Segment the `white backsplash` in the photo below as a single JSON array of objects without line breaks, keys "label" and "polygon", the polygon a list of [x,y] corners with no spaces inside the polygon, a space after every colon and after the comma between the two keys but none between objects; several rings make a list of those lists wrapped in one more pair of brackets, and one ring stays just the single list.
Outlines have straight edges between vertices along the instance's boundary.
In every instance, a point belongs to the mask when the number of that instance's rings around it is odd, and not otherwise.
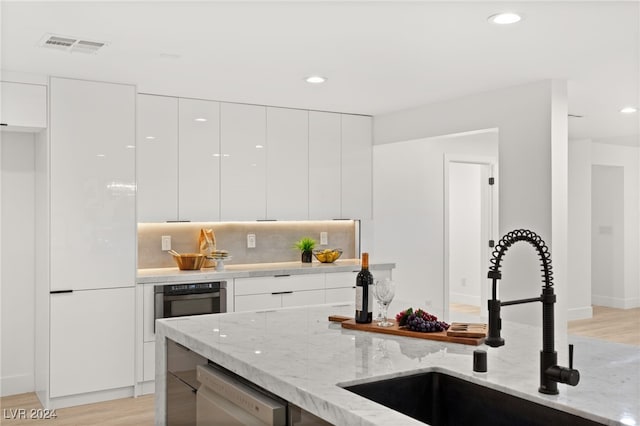
[{"label": "white backsplash", "polygon": [[[171,236],[172,249],[181,253],[198,252],[198,240],[201,229],[213,229],[216,240],[216,248],[227,250],[232,258],[229,264],[238,264],[293,261],[300,260],[300,253],[293,244],[302,237],[311,237],[317,241],[316,248],[341,248],[343,252],[342,259],[358,258],[359,227],[357,221],[345,220],[329,220],[327,221],[281,221],[249,222],[199,222],[177,223],[138,223],[138,268],[155,268],[176,266],[172,256],[161,250],[161,236]],[[256,248],[247,248],[247,234],[256,234]],[[328,232],[328,243],[325,247],[319,245],[321,232]]]}]

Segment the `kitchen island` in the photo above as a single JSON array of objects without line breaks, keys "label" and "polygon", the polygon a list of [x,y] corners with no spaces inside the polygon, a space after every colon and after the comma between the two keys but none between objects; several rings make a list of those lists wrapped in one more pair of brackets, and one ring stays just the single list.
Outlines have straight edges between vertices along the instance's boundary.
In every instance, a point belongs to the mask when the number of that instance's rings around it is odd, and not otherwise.
[{"label": "kitchen island", "polygon": [[[328,322],[328,315],[353,315],[353,305],[319,305],[314,306],[247,313],[236,313],[158,320],[156,343],[156,424],[164,424],[165,402],[166,339],[170,339],[309,412],[334,424],[345,425],[398,425],[423,424],[411,418],[345,390],[342,386],[426,371],[440,371],[511,394],[606,424],[640,424],[640,351],[637,347],[572,336],[568,340],[575,345],[574,367],[580,370],[581,380],[577,387],[561,385],[559,395],[551,396],[538,393],[541,329],[526,325],[504,322],[503,329],[506,345],[500,348],[478,347],[342,329],[340,324]],[[488,351],[488,373],[472,372],[472,353],[479,348]],[[566,337],[557,340],[560,364],[567,365]],[[389,312],[396,312],[407,307],[406,303],[394,302]]]}]

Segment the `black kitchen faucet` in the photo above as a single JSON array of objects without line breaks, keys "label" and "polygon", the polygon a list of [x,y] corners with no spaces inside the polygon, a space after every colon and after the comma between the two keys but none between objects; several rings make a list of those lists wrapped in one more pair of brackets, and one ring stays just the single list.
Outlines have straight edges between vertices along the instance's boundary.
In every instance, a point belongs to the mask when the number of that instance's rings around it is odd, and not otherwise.
[{"label": "black kitchen faucet", "polygon": [[[515,230],[506,234],[495,247],[488,276],[492,281],[492,299],[488,300],[489,318],[489,324],[488,335],[484,342],[489,346],[496,347],[504,345],[504,339],[500,336],[501,324],[500,312],[501,306],[505,306],[540,301],[543,305],[543,348],[540,353],[540,383],[539,392],[553,395],[558,394],[557,382],[576,386],[581,378],[578,370],[573,369],[573,345],[569,345],[569,368],[557,365],[557,353],[554,349],[554,306],[556,299],[553,289],[553,275],[549,250],[544,241],[535,233],[529,230]],[[500,264],[505,253],[513,244],[520,241],[525,241],[534,246],[540,258],[542,268],[544,285],[540,297],[502,302],[497,299],[497,281],[501,279]]]}]

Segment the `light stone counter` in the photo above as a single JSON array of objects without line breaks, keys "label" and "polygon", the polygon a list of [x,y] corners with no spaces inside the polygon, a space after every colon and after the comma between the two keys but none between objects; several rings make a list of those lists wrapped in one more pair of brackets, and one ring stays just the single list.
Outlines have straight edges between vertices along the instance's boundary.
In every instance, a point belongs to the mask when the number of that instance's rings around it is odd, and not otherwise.
[{"label": "light stone counter", "polygon": [[[208,268],[197,271],[181,271],[177,267],[169,268],[151,268],[138,270],[137,279],[137,284],[146,284],[150,283],[161,284],[174,284],[219,281],[229,280],[234,278],[270,276],[284,274],[296,275],[335,272],[346,272],[360,270],[360,261],[356,259],[345,259],[326,264],[318,262],[307,263],[295,262],[284,262],[249,264],[225,264],[225,271],[217,271],[213,268]],[[382,270],[387,270],[395,268],[395,263],[370,263],[371,271]]]},{"label": "light stone counter", "polygon": [[[401,425],[422,424],[413,419],[377,404],[341,388],[338,384],[352,384],[369,381],[373,378],[388,378],[421,371],[437,370],[607,424],[640,425],[640,348],[572,336],[567,338],[575,347],[574,367],[581,371],[581,380],[576,388],[559,384],[560,395],[553,396],[537,393],[539,382],[539,352],[541,348],[541,332],[539,328],[504,321],[502,332],[506,345],[500,348],[479,347],[488,351],[488,373],[472,372],[472,351],[478,347],[342,329],[340,325],[327,321],[329,314],[353,315],[353,305],[332,306],[321,305],[248,314],[223,314],[158,320],[156,348],[156,424],[163,424],[165,401],[164,389],[165,377],[165,337],[173,340],[312,413],[338,425]],[[560,364],[567,366],[566,335],[557,346]],[[394,302],[389,310],[394,313],[410,305]]]}]

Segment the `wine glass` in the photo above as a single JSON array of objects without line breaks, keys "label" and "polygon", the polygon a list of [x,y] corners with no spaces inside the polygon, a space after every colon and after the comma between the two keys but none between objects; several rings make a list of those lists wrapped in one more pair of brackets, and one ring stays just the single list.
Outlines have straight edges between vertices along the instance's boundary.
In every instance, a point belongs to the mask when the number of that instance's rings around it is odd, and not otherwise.
[{"label": "wine glass", "polygon": [[370,286],[372,287],[373,295],[377,303],[378,308],[376,317],[374,321],[375,321],[378,326],[382,321],[383,323],[382,310],[382,304],[378,295],[377,292],[378,287],[376,286],[374,281],[374,285]]},{"label": "wine glass", "polygon": [[381,305],[382,309],[382,320],[377,326],[384,327],[389,327],[394,325],[394,322],[388,321],[387,316],[388,306],[394,298],[395,292],[395,282],[388,278],[377,280],[374,283],[374,294],[379,301]]}]

